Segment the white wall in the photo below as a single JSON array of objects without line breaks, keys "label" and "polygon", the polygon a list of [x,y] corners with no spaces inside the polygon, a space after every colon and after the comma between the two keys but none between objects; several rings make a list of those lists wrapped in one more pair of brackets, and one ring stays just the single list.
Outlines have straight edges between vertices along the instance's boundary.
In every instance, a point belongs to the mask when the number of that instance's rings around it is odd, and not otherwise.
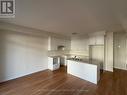
[{"label": "white wall", "polygon": [[48,48],[48,37],[27,34],[21,33],[16,32],[6,31],[1,30],[0,33],[0,82],[12,79],[19,77],[36,72],[44,70],[48,68],[48,64],[47,66],[48,60],[47,54]]},{"label": "white wall", "polygon": [[[43,70],[48,69],[48,57],[49,41],[48,37],[51,36],[55,38],[62,38],[60,39],[62,40],[59,39],[55,42],[54,43],[52,48],[56,48],[55,45],[63,41],[64,40],[61,39],[70,39],[68,37],[61,35],[45,31],[28,27],[26,27],[9,23],[2,22],[2,24],[0,21],[0,82],[20,77],[26,75]],[[66,47],[67,46],[69,46],[67,41]],[[66,41],[66,40],[64,41],[65,43]]]}]

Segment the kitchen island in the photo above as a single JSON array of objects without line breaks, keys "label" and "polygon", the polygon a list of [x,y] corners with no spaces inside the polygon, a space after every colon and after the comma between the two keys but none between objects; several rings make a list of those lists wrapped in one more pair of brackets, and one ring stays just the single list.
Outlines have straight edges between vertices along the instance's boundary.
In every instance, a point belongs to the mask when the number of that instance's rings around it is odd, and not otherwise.
[{"label": "kitchen island", "polygon": [[82,79],[86,80],[95,84],[97,84],[100,79],[100,64],[95,63],[94,65],[93,63],[91,64],[92,63],[88,60],[80,61],[78,59],[78,61],[70,59],[68,59],[67,62],[67,73],[73,75]]}]

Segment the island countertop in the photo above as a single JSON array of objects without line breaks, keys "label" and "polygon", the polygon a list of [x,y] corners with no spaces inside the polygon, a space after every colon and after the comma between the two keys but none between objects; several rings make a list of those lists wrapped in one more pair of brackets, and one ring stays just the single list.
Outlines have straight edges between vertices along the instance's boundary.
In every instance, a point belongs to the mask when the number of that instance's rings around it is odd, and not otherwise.
[{"label": "island countertop", "polygon": [[100,63],[99,62],[94,60],[95,61],[93,61],[89,59],[85,59],[75,60],[71,58],[66,59],[68,60],[78,62],[87,64],[96,65],[100,65]]}]

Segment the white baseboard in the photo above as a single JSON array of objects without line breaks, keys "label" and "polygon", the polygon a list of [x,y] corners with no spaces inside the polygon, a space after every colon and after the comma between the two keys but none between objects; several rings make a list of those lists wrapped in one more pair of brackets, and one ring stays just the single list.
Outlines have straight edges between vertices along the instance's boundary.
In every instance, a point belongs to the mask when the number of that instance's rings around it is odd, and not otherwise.
[{"label": "white baseboard", "polygon": [[123,68],[115,67],[114,68],[123,70],[127,70],[127,69]]}]

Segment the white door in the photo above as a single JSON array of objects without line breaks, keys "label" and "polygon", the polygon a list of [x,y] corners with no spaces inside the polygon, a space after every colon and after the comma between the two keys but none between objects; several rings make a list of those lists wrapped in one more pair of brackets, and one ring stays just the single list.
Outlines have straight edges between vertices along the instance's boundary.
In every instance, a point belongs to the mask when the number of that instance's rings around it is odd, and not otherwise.
[{"label": "white door", "polygon": [[114,35],[114,68],[123,69],[127,69],[126,63],[126,59],[127,55],[126,54],[127,50],[126,45],[127,45],[126,40],[126,33],[124,32],[115,32]]}]

